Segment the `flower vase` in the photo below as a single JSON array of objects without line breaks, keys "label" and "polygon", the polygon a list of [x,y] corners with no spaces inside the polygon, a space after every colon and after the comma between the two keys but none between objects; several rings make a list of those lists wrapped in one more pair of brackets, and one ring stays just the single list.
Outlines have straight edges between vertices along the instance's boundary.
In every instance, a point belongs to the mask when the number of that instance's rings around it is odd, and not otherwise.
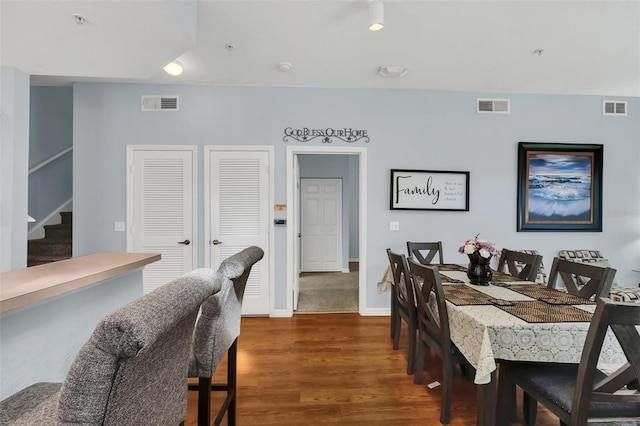
[{"label": "flower vase", "polygon": [[468,266],[467,275],[469,279],[471,284],[480,285],[488,285],[492,277],[492,272],[490,268],[490,261],[492,256],[485,258],[478,254],[468,254],[470,262]]}]

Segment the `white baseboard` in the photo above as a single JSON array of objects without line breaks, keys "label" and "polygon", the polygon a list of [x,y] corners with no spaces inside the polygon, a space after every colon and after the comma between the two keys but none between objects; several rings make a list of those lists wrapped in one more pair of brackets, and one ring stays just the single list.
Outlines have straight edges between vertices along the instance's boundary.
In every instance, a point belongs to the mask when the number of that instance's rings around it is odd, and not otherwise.
[{"label": "white baseboard", "polygon": [[280,309],[278,310],[274,310],[270,312],[269,317],[274,318],[279,318],[292,317],[292,313],[285,309]]},{"label": "white baseboard", "polygon": [[360,311],[361,316],[390,316],[390,308],[368,308],[370,309],[365,309]]}]

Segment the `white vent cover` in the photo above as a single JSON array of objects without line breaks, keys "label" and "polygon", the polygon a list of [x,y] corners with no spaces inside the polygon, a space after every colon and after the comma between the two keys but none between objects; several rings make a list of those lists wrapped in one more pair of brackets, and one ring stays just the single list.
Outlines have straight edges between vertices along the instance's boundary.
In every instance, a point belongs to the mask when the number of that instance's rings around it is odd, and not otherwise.
[{"label": "white vent cover", "polygon": [[141,97],[141,111],[179,111],[179,96],[153,96],[145,95]]},{"label": "white vent cover", "polygon": [[477,99],[477,113],[493,113],[510,114],[510,99]]},{"label": "white vent cover", "polygon": [[608,115],[627,116],[627,101],[618,101],[604,100],[603,103],[603,115]]}]

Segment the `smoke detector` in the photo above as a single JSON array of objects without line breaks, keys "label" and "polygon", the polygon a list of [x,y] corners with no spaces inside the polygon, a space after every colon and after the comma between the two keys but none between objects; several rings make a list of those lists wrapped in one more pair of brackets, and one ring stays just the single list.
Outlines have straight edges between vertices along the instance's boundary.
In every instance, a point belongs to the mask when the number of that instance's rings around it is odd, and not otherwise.
[{"label": "smoke detector", "polygon": [[408,67],[402,66],[384,65],[379,67],[378,71],[380,75],[386,78],[399,78],[405,76],[408,71]]}]

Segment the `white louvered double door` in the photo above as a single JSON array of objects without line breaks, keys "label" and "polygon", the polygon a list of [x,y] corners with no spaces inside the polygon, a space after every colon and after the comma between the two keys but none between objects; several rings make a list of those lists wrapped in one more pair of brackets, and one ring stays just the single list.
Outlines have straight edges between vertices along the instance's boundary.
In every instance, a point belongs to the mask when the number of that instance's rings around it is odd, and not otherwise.
[{"label": "white louvered double door", "polygon": [[205,264],[216,270],[221,261],[251,245],[261,247],[265,253],[263,259],[253,266],[245,290],[242,311],[243,315],[269,315],[270,265],[269,241],[270,219],[270,155],[268,150],[235,150],[228,148],[211,146],[205,148],[205,222],[205,235],[209,249],[204,251],[208,258]]},{"label": "white louvered double door", "polygon": [[127,251],[140,252],[161,253],[161,260],[145,266],[143,273],[143,286],[145,294],[196,268],[195,213],[195,173],[196,147],[128,146],[127,200],[128,220]]}]

